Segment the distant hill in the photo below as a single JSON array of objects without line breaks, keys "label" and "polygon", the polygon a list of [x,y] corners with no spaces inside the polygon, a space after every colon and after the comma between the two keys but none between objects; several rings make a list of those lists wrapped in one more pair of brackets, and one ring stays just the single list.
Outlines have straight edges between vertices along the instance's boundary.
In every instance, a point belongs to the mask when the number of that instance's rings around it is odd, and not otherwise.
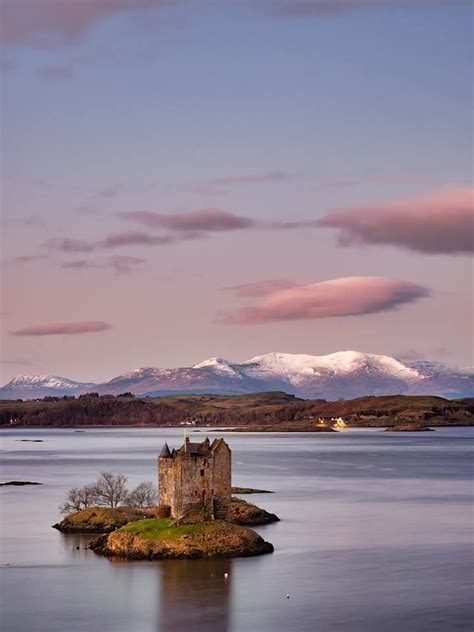
[{"label": "distant hill", "polygon": [[138,396],[164,396],[172,394],[211,393],[225,395],[234,395],[278,390],[304,398],[334,400],[370,396],[405,394],[410,395],[433,395],[451,399],[474,396],[474,371],[467,369],[459,369],[428,362],[403,362],[393,357],[350,351],[342,351],[330,355],[318,356],[300,354],[272,353],[256,357],[241,363],[234,363],[218,358],[212,358],[191,367],[175,368],[140,368],[116,377],[105,383],[81,383],[55,376],[18,376],[0,389],[0,399],[34,399],[49,396],[77,395],[91,391],[101,394],[119,394],[123,392],[130,392]]},{"label": "distant hill", "polygon": [[247,395],[233,396],[211,395],[180,395],[155,398],[136,398],[132,395],[114,396],[83,395],[76,399],[71,398],[21,402],[4,400],[0,402],[0,425],[11,427],[22,426],[112,426],[116,425],[139,426],[175,426],[185,423],[196,427],[203,426],[225,427],[230,426],[268,426],[297,429],[299,423],[303,429],[317,424],[320,418],[327,419],[342,417],[350,426],[393,426],[405,423],[421,423],[429,425],[474,425],[474,399],[449,400],[431,396],[396,396],[366,397],[350,400],[331,402],[323,400],[304,400],[282,392],[265,392]]}]

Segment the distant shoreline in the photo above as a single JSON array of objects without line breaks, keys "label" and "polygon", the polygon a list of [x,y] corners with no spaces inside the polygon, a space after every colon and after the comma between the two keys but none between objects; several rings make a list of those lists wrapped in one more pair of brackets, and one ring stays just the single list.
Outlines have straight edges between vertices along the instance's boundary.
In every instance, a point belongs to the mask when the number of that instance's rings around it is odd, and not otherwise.
[{"label": "distant shoreline", "polygon": [[[243,434],[293,434],[297,432],[301,434],[330,434],[343,433],[347,430],[353,430],[376,429],[383,431],[391,428],[391,426],[371,425],[364,425],[350,426],[342,430],[333,430],[330,432],[321,432],[321,430],[288,430],[278,429],[266,430],[264,425],[260,431],[253,426],[247,431],[244,426],[223,427],[205,426],[199,426],[200,430],[186,428],[186,433],[202,433],[206,432],[215,433],[229,432]],[[94,429],[165,429],[180,430],[184,432],[184,428],[180,426],[149,425],[129,424],[93,424],[89,425],[74,426],[70,425],[56,425],[52,426],[38,425],[6,425],[0,426],[0,431],[5,430],[22,430],[26,429],[39,430],[69,429],[78,432]],[[463,427],[467,428],[474,427],[474,421],[469,423],[463,423],[427,424],[428,427],[440,428]]]}]

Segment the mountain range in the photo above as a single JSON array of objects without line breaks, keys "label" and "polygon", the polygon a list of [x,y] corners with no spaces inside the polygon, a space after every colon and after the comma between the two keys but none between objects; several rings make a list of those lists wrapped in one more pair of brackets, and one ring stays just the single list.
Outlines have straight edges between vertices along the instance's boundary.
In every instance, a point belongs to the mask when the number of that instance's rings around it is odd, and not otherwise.
[{"label": "mountain range", "polygon": [[323,356],[282,353],[268,353],[241,363],[229,362],[221,358],[212,358],[190,367],[176,368],[140,368],[118,376],[105,383],[79,382],[56,376],[17,376],[0,389],[0,399],[35,399],[51,396],[79,395],[88,392],[117,395],[126,392],[141,396],[158,396],[182,393],[210,393],[228,395],[273,391],[282,391],[304,398],[333,400],[354,398],[369,395],[422,395],[429,394],[449,398],[474,397],[474,373],[472,369],[459,369],[427,361],[405,362],[389,356],[349,351],[343,351]]}]

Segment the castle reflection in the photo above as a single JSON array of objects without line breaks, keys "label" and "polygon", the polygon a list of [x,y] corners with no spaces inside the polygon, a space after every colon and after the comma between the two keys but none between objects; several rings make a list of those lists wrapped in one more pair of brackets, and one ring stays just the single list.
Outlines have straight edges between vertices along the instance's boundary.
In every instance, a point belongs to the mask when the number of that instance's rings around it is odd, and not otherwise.
[{"label": "castle reflection", "polygon": [[161,575],[161,597],[159,611],[159,624],[156,628],[161,632],[180,632],[184,630],[215,632],[226,632],[230,627],[230,609],[232,572],[232,560],[226,559],[215,559],[213,560],[174,560],[164,561],[159,564]]}]

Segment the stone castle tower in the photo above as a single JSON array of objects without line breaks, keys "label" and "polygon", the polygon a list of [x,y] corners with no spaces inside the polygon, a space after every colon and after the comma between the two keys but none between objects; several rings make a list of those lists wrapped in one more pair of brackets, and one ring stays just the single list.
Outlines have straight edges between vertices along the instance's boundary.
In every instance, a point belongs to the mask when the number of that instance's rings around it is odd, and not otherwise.
[{"label": "stone castle tower", "polygon": [[219,519],[224,521],[229,517],[231,498],[231,451],[227,443],[222,439],[216,439],[210,444],[208,437],[201,443],[192,443],[186,436],[184,444],[181,448],[170,450],[166,442],[161,451],[158,459],[159,481],[159,497],[160,505],[169,507],[172,518],[176,520],[183,518],[188,511],[199,506],[205,520]]}]

